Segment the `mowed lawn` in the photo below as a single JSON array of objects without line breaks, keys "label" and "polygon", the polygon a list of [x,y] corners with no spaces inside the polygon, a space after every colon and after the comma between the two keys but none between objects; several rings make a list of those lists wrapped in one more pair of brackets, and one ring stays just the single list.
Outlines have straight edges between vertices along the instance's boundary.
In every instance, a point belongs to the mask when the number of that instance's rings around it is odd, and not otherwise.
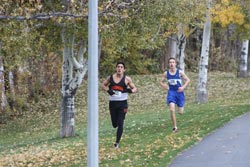
[{"label": "mowed lawn", "polygon": [[[166,167],[176,155],[185,149],[198,142],[204,137],[237,116],[250,111],[250,78],[237,78],[235,74],[218,72],[210,72],[208,78],[208,91],[209,101],[204,104],[197,104],[196,99],[196,89],[198,77],[197,73],[186,73],[191,78],[191,82],[185,91],[186,99],[185,113],[182,116],[177,114],[177,118],[179,133],[172,133],[172,125],[169,114],[169,111],[165,101],[166,92],[159,86],[160,75],[141,75],[131,76],[138,89],[138,93],[129,95],[129,110],[125,122],[124,134],[119,149],[114,149],[113,144],[115,140],[116,129],[113,129],[111,125],[108,107],[108,95],[100,89],[99,96],[99,166],[104,167],[115,167],[119,166],[130,167]],[[87,102],[87,82],[86,80],[77,92],[76,99],[76,136],[71,138],[65,138],[61,139],[59,136],[60,122],[60,95],[46,99],[41,99],[39,103],[31,106],[32,111],[12,119],[6,120],[5,124],[0,124],[0,166],[6,167],[10,166],[17,167],[43,167],[48,166],[59,167],[74,167],[87,166]],[[103,80],[101,77],[100,85]]]}]

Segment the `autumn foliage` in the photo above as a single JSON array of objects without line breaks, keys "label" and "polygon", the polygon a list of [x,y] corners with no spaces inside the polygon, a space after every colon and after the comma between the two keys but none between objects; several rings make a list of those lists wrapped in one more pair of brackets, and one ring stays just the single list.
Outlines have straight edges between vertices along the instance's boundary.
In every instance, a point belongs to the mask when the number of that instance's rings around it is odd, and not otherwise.
[{"label": "autumn foliage", "polygon": [[212,17],[212,21],[215,23],[220,23],[222,27],[226,27],[230,24],[235,24],[242,25],[244,22],[245,16],[241,7],[239,4],[234,3],[230,0],[222,0],[222,2],[221,3],[217,3],[211,10]]}]

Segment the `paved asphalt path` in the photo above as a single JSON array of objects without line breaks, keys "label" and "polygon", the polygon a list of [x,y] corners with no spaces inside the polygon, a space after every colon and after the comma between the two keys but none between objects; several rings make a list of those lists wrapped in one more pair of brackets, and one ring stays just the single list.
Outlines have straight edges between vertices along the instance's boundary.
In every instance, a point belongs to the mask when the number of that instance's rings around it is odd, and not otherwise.
[{"label": "paved asphalt path", "polygon": [[221,128],[218,129],[206,137],[200,142],[194,146],[186,150],[178,156],[172,162],[168,167],[250,167],[250,112],[247,113],[236,118],[231,121]]}]

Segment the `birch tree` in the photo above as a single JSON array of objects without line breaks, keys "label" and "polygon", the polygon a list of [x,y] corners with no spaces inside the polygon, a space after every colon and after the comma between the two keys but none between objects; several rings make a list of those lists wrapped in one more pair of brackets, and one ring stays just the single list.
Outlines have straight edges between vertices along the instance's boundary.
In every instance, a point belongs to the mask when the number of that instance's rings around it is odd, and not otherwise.
[{"label": "birch tree", "polygon": [[[169,40],[169,49],[170,57],[172,57],[176,58],[177,52],[177,38],[178,38],[176,34],[172,34],[171,37],[172,38],[168,38]],[[166,63],[168,64],[168,60]]]},{"label": "birch tree", "polygon": [[[226,0],[228,1],[223,1],[214,5],[214,7],[211,11],[212,17],[213,15],[212,22],[221,25],[222,29],[227,27],[232,37],[233,32],[242,37],[239,38],[245,39],[242,43],[241,53],[237,53],[236,54],[238,58],[240,54],[238,69],[238,77],[247,77],[247,73],[248,67],[247,63],[248,45],[248,39],[250,35],[249,30],[250,26],[249,22],[250,22],[249,18],[250,14],[249,9],[249,1],[247,0],[242,0],[238,1]],[[223,54],[225,54],[230,53],[230,52],[222,50]],[[226,36],[227,41],[229,41],[231,37]],[[223,42],[220,43],[223,44]]]},{"label": "birch tree", "polygon": [[248,73],[248,77],[250,77],[250,44],[248,44],[248,64],[247,69]]},{"label": "birch tree", "polygon": [[[51,21],[53,25],[57,25],[57,28],[62,26],[61,37],[63,45],[63,55],[62,78],[62,91],[61,114],[61,119],[60,136],[62,137],[75,136],[75,129],[74,131],[75,124],[75,113],[74,100],[77,89],[81,83],[87,70],[87,62],[84,58],[84,54],[86,51],[86,47],[83,42],[80,41],[78,54],[75,50],[75,37],[76,31],[75,27],[80,27],[84,31],[84,25],[83,21],[86,21],[87,16],[83,13],[83,4],[86,1],[82,1],[60,0],[61,3],[49,1],[50,2],[38,1],[35,2],[31,1],[24,1],[23,3],[19,2],[17,4],[20,10],[15,11],[24,11],[26,12],[15,13],[12,15],[0,15],[0,19],[9,19],[18,20],[20,23],[26,20],[30,20],[35,27],[40,27],[43,23],[36,22],[35,20],[46,20]],[[7,2],[7,1],[3,4],[8,7],[13,5],[13,10],[16,7],[14,2]],[[62,47],[58,47],[59,42],[55,42],[51,48],[57,49]],[[60,12],[51,12],[51,5],[55,9],[60,10]],[[25,38],[26,42],[25,44],[29,42],[30,38]],[[57,34],[57,29],[53,29],[54,33],[51,34]],[[45,46],[49,46],[49,42],[46,42]],[[70,24],[73,25],[73,28],[69,26],[65,26]],[[59,19],[49,20],[54,17]],[[40,10],[34,10],[33,8],[38,9]],[[79,12],[79,5],[81,8]],[[79,34],[79,28],[77,32]],[[79,40],[81,38],[77,36]],[[33,9],[31,10],[25,10],[28,9]],[[45,28],[50,28],[50,26]],[[43,13],[36,13],[41,12]]]},{"label": "birch tree", "polygon": [[[0,92],[1,101],[0,114],[1,114],[6,107],[7,105],[7,100],[5,92],[5,87],[4,72],[4,67],[3,60],[3,56],[0,55],[0,90],[1,94]],[[1,119],[0,121],[1,123]]]},{"label": "birch tree", "polygon": [[166,43],[163,47],[164,53],[161,57],[160,66],[161,66],[161,70],[164,71],[168,66],[168,61],[169,57],[175,57],[176,59],[177,45],[176,34],[172,34],[171,36],[166,39]]},{"label": "birch tree", "polygon": [[198,86],[197,84],[197,102],[199,103],[203,103],[208,101],[207,82],[208,68],[209,50],[210,37],[211,27],[211,23],[209,10],[211,5],[212,0],[207,0],[208,10],[206,14],[206,21],[204,25],[202,43],[202,47],[199,65]]},{"label": "birch tree", "polygon": [[249,50],[248,52],[249,46],[249,40],[243,40],[242,45],[241,54],[240,56],[239,71],[238,77],[247,77],[248,75],[248,60],[249,62],[248,58]]},{"label": "birch tree", "polygon": [[[167,17],[168,18],[170,18],[164,28],[167,30],[165,34],[171,33],[172,34],[167,37],[167,44],[169,47],[167,48],[169,53],[169,57],[174,57],[177,59],[178,63],[178,68],[182,70],[183,71],[185,71],[185,57],[186,41],[190,34],[191,35],[198,28],[196,27],[201,27],[200,22],[204,19],[204,15],[205,13],[203,9],[207,7],[203,1],[192,0],[190,1],[174,1],[176,2],[171,1],[171,3],[168,3],[169,7],[167,8],[171,10],[171,11]],[[174,8],[174,10],[170,9]]]},{"label": "birch tree", "polygon": [[184,62],[185,58],[185,54],[186,40],[186,36],[183,34],[182,34],[178,36],[178,40],[177,42],[178,46],[178,50],[177,54],[178,52],[177,56],[179,60],[179,66],[180,70],[185,71],[185,60]]},{"label": "birch tree", "polygon": [[179,61],[179,65],[178,65],[180,70],[185,71],[185,61],[184,63],[185,55],[186,40],[186,36],[184,32],[184,25],[181,23],[178,27],[179,30],[177,31],[179,31],[177,35],[177,60]]},{"label": "birch tree", "polygon": [[74,50],[75,40],[74,31],[72,32],[67,33],[65,26],[61,34],[63,45],[63,65],[62,70],[63,68],[62,81],[62,94],[61,117],[61,121],[60,136],[63,137],[67,137],[74,136],[75,134],[75,105],[74,103],[76,91],[79,86],[81,83],[87,70],[87,61],[84,57],[84,53],[86,52],[86,49],[83,42],[79,43],[80,47],[77,56],[78,56],[76,59]]},{"label": "birch tree", "polygon": [[2,61],[3,59],[1,55],[0,56],[0,103],[1,101],[0,105],[1,103],[0,110],[0,125],[3,121],[2,117],[3,113],[3,109],[5,108],[7,102],[6,100],[4,84],[4,73],[3,75],[4,70],[3,65],[3,61]]}]

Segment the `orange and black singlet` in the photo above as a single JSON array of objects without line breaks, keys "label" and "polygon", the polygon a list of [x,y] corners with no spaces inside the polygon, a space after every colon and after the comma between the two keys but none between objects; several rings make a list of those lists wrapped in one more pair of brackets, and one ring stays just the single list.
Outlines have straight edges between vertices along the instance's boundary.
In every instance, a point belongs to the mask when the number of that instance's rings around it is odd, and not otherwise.
[{"label": "orange and black singlet", "polygon": [[124,90],[127,89],[127,86],[125,82],[126,75],[123,75],[123,77],[119,83],[114,82],[113,78],[113,74],[112,76],[111,74],[110,79],[109,89],[112,89],[115,93],[114,95],[110,96],[110,101],[120,101],[127,100],[128,96],[128,95],[127,91],[125,94]]}]

